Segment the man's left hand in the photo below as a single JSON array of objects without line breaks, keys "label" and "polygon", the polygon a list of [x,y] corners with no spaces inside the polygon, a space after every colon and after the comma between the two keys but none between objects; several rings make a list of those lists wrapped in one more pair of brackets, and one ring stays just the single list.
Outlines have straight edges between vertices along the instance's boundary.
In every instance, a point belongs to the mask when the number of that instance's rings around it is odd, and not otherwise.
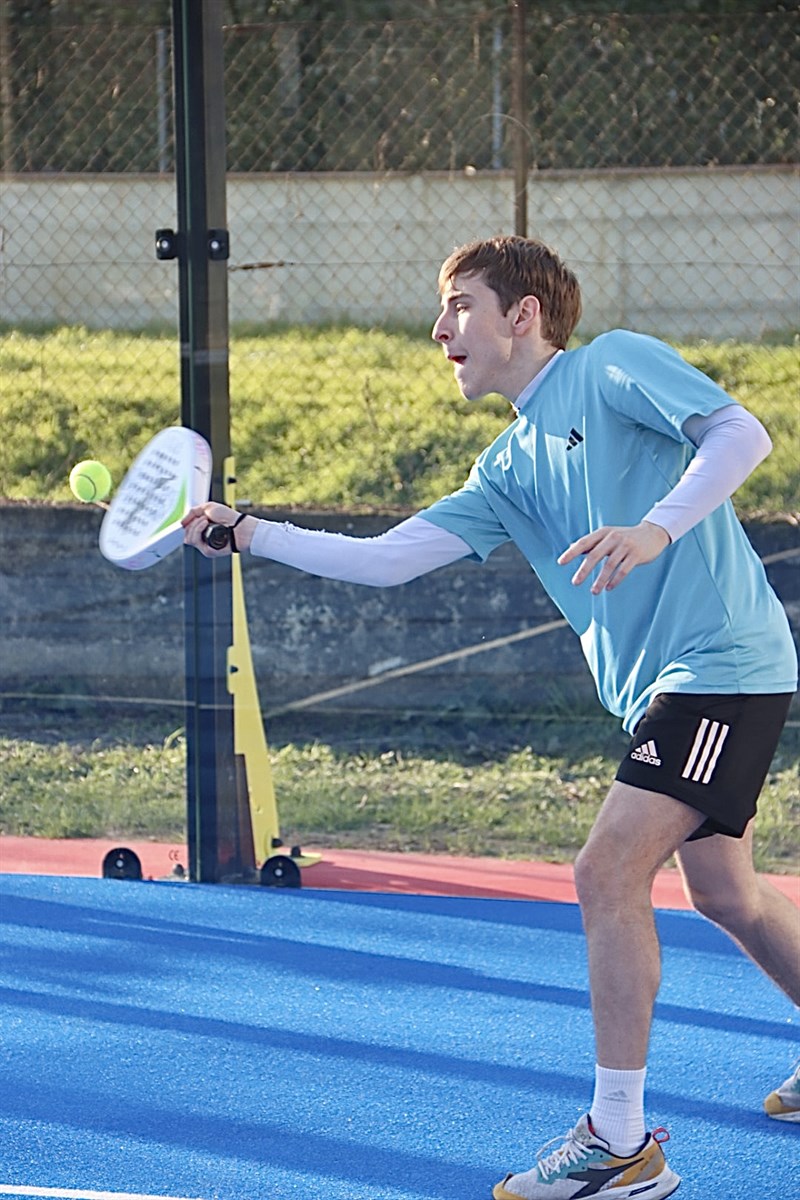
[{"label": "man's left hand", "polygon": [[605,526],[576,540],[559,556],[557,563],[564,566],[580,556],[585,556],[571,582],[576,586],[583,584],[604,558],[606,560],[591,587],[592,594],[598,595],[605,590],[610,591],[615,589],[635,567],[653,561],[671,542],[669,535],[661,526],[643,520],[638,526]]}]

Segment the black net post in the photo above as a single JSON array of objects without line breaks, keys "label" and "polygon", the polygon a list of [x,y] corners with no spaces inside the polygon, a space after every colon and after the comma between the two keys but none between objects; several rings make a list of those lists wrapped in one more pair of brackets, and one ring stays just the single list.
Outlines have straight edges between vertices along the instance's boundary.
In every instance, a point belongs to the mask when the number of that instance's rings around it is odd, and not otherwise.
[{"label": "black net post", "polygon": [[[181,420],[209,440],[215,460],[211,499],[223,500],[223,466],[230,454],[226,198],[225,127],[221,0],[173,0],[181,377]],[[190,879],[200,883],[240,878],[254,869],[240,836],[233,726],[233,701],[227,687],[228,648],[232,640],[232,588],[230,560],[209,561],[193,551],[184,553],[188,843]]]}]

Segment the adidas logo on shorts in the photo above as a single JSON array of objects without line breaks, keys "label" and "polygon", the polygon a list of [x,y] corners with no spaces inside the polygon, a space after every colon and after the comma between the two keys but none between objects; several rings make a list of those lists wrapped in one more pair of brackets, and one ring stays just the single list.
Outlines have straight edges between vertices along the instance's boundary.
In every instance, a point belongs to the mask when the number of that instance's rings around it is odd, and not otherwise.
[{"label": "adidas logo on shorts", "polygon": [[655,766],[661,766],[661,760],[659,756],[655,742],[650,740],[632,751],[630,756],[632,760],[643,762]]}]

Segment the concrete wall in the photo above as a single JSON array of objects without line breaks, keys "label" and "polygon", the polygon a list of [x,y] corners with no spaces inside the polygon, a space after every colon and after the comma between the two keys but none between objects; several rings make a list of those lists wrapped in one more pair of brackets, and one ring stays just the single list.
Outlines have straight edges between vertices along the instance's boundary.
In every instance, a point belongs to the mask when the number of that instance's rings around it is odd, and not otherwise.
[{"label": "concrete wall", "polygon": [[[10,504],[0,505],[0,611],[4,633],[0,650],[0,693],[105,695],[159,703],[181,700],[183,672],[182,575],[179,553],[146,572],[130,573],[115,569],[100,556],[96,542],[101,513],[86,507]],[[523,630],[559,617],[519,552],[507,545],[493,554],[485,565],[459,563],[396,589],[370,589],[322,580],[245,555],[243,565],[253,653],[264,713],[318,692]],[[575,704],[600,711],[575,635],[564,628],[377,686],[331,703],[320,711],[371,709],[527,713]],[[398,518],[271,512],[262,515],[364,536],[382,531]],[[769,577],[783,600],[800,642],[800,555],[769,565]],[[761,557],[798,546],[796,526],[752,526],[750,536]]]},{"label": "concrete wall", "polygon": [[[770,168],[561,173],[532,173],[529,192],[529,232],[554,244],[579,273],[585,294],[584,333],[620,325],[669,336],[750,337],[798,326],[800,175],[789,168]],[[433,173],[419,176],[309,175],[230,177],[228,184],[228,212],[232,246],[229,277],[232,320],[305,322],[332,320],[428,322],[435,313],[437,267],[453,246],[474,237],[513,230],[513,180],[507,172],[452,176]],[[84,323],[92,327],[134,327],[176,319],[177,265],[154,260],[154,229],[176,225],[174,183],[172,177],[20,177],[0,182],[0,321]]]}]

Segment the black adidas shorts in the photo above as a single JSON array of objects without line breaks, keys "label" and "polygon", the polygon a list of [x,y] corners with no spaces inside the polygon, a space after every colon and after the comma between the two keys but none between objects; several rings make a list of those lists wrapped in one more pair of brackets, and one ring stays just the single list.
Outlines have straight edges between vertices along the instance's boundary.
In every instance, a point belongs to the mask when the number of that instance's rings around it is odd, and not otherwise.
[{"label": "black adidas shorts", "polygon": [[793,693],[751,695],[678,693],[662,693],[653,700],[633,733],[630,750],[617,771],[616,779],[627,784],[676,798],[706,815],[705,821],[689,840],[720,833],[739,838],[756,811],[756,805],[793,698]]}]

